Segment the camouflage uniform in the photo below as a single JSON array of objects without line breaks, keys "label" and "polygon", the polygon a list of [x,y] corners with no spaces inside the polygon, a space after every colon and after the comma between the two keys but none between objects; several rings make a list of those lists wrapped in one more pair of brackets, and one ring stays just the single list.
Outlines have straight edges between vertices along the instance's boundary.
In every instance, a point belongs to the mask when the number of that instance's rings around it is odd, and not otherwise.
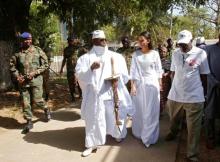
[{"label": "camouflage uniform", "polygon": [[75,67],[77,62],[78,50],[79,47],[77,46],[69,46],[64,49],[64,58],[66,61],[67,77],[69,87],[72,98],[72,100],[76,100],[75,99],[74,95],[75,93],[77,87],[80,93],[78,82],[77,84],[77,82],[75,76]]},{"label": "camouflage uniform", "polygon": [[78,56],[77,54],[78,58],[86,53],[90,50],[88,46],[84,45],[85,46],[81,46],[78,50]]},{"label": "camouflage uniform", "polygon": [[[50,71],[48,67],[43,73],[43,95],[45,100],[48,101],[49,97],[49,83]],[[50,66],[51,60],[51,54],[52,53],[48,52],[46,53],[49,66]]]},{"label": "camouflage uniform", "polygon": [[[132,47],[127,48],[123,47],[122,47],[118,49],[117,52],[118,53],[122,54],[125,59],[127,66],[129,72],[130,70],[131,61],[132,57],[132,53],[134,52],[134,48]],[[127,84],[128,91],[130,92],[131,88],[131,85],[130,80]]]},{"label": "camouflage uniform", "polygon": [[24,118],[28,120],[32,120],[32,116],[31,105],[34,104],[44,109],[45,112],[49,111],[42,97],[42,93],[43,93],[42,87],[43,79],[41,74],[45,71],[48,67],[47,57],[43,51],[38,47],[32,45],[26,50],[22,50],[14,55],[10,60],[10,69],[13,78],[16,78],[21,75],[25,77],[29,75],[32,72],[36,73],[35,74],[34,78],[31,80],[26,79],[24,83],[21,85],[20,83],[19,85],[21,92],[23,102],[23,106]]}]

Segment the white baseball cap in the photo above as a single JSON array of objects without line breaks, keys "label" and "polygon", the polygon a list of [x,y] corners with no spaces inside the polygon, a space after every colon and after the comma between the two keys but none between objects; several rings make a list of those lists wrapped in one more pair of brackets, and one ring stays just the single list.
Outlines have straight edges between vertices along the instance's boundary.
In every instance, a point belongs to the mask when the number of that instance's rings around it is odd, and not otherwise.
[{"label": "white baseball cap", "polygon": [[178,43],[188,44],[192,39],[192,33],[191,32],[187,30],[184,30],[180,32],[179,31],[177,43],[180,44]]},{"label": "white baseball cap", "polygon": [[100,30],[97,30],[93,31],[92,39],[98,38],[103,39],[105,39],[106,38],[104,32],[105,31]]}]

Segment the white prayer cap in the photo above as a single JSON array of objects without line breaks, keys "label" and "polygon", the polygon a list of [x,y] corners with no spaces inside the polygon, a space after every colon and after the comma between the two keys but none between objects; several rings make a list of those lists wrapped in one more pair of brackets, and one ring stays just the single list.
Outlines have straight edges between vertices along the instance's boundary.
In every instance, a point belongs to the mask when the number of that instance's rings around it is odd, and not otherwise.
[{"label": "white prayer cap", "polygon": [[92,39],[98,38],[103,39],[105,39],[106,38],[104,32],[105,31],[100,30],[97,30],[93,31]]},{"label": "white prayer cap", "polygon": [[180,44],[180,43],[187,44],[192,40],[192,33],[191,32],[187,30],[184,30],[180,32],[179,31],[177,43]]}]

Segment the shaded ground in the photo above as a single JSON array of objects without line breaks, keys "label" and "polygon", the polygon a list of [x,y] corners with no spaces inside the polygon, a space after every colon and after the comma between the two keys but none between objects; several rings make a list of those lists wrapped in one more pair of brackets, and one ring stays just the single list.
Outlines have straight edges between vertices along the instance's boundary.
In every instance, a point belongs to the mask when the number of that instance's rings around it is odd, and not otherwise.
[{"label": "shaded ground", "polygon": [[[4,129],[21,129],[25,122],[23,118],[22,111],[19,99],[19,93],[15,91],[0,93],[0,135],[7,130]],[[71,104],[69,92],[67,82],[65,78],[57,78],[54,80],[50,81],[50,99],[47,104],[49,108],[53,111],[63,108],[67,107],[71,107]],[[200,150],[201,154],[200,155],[201,162],[220,162],[220,146],[218,145],[215,150],[208,150],[205,146],[204,131],[201,135]],[[53,120],[67,122],[80,119],[80,114],[72,111],[68,112],[69,111],[61,111],[57,112],[54,112],[52,116]],[[184,162],[184,158],[186,154],[186,140],[187,134],[186,129],[183,129],[181,133],[180,138],[179,146],[177,150],[176,158],[176,162]],[[84,133],[84,127],[77,127],[73,129],[67,128],[64,132],[65,136],[67,136],[66,132],[72,131],[72,136],[76,132],[78,132],[83,141]],[[34,109],[34,122],[42,121],[40,120],[43,115],[43,111],[38,109]],[[80,107],[80,99],[74,104],[72,104],[73,107]],[[26,140],[31,140],[28,138],[34,136],[38,133],[33,133],[26,137]],[[67,141],[67,144],[61,144],[67,147],[71,147]],[[80,152],[84,149],[80,147],[78,150]],[[165,145],[169,144],[161,142]],[[43,132],[47,134],[47,131]],[[74,136],[68,138],[74,138]],[[136,149],[134,148],[133,152]],[[55,139],[59,141],[59,139]],[[48,133],[49,135],[49,130]]]},{"label": "shaded ground", "polygon": [[[19,129],[23,127],[23,123],[25,123],[25,120],[23,119],[21,103],[20,102],[20,97],[19,92],[15,91],[11,91],[7,92],[0,92],[0,127],[2,127],[8,129]],[[55,78],[54,80],[50,80],[50,98],[47,104],[51,111],[54,111],[64,107],[69,107],[71,103],[68,86],[65,78]],[[43,115],[43,111],[39,109],[35,108],[34,109],[34,118],[35,122],[39,120]],[[76,106],[80,104],[79,99],[77,100],[79,101],[72,105]]]},{"label": "shaded ground", "polygon": [[[203,127],[201,134],[200,143],[200,158],[199,162],[220,162],[220,143],[218,142],[215,149],[211,150],[206,148],[205,138],[205,134],[204,129]],[[176,161],[177,162],[184,162],[184,158],[186,155],[187,137],[187,132],[186,128],[183,128],[182,130],[179,138],[180,138],[177,152]]]},{"label": "shaded ground", "polygon": [[[26,162],[41,162],[39,161],[48,162],[174,162],[177,148],[177,139],[168,143],[164,140],[168,127],[168,116],[164,116],[160,121],[160,136],[156,145],[152,145],[148,148],[145,147],[141,141],[133,137],[131,131],[131,120],[127,120],[128,135],[121,143],[117,143],[112,137],[108,136],[105,146],[100,146],[98,150],[90,156],[86,157],[81,157],[81,153],[85,148],[85,123],[79,117],[81,110],[77,107],[66,108],[60,109],[52,113],[52,118],[55,114],[55,120],[54,118],[48,123],[42,122],[40,121],[34,124],[34,128],[26,135],[20,133],[19,129],[10,130],[0,135],[0,161],[5,162],[19,162],[17,161]],[[66,117],[65,114],[72,114]]]},{"label": "shaded ground", "polygon": [[[24,121],[22,115],[21,107],[19,103],[19,92],[8,92],[0,94],[0,157],[1,161],[8,161],[15,162],[20,161],[25,162],[34,161],[42,161],[46,162],[57,161],[73,162],[71,161],[82,162],[130,162],[143,162],[147,161],[152,162],[157,162],[161,161],[166,162],[174,162],[175,158],[175,152],[177,149],[177,141],[173,141],[167,145],[164,139],[168,125],[168,116],[163,117],[160,123],[160,137],[158,143],[149,148],[145,148],[141,141],[134,138],[131,134],[131,121],[128,119],[128,136],[122,143],[118,143],[112,138],[108,136],[107,139],[106,145],[103,146],[90,156],[85,158],[81,158],[81,153],[85,148],[85,127],[84,122],[80,118],[80,100],[73,105],[70,101],[70,97],[66,80],[58,79],[51,82],[50,87],[51,87],[50,98],[48,105],[52,111],[52,120],[48,123],[40,121],[40,117],[44,114],[42,110],[34,109],[35,122],[34,127],[31,132],[26,135],[21,134],[19,129],[23,126]],[[1,131],[1,127],[6,128]],[[13,156],[11,156],[11,152],[13,152]]]}]

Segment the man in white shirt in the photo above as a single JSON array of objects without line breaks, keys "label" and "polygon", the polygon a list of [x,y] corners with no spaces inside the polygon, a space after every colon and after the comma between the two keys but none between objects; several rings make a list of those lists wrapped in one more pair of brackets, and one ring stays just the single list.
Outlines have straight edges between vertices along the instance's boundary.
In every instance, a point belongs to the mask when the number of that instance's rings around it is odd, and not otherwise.
[{"label": "man in white shirt", "polygon": [[205,98],[204,97],[204,92],[206,92],[206,88],[207,74],[209,73],[209,69],[206,52],[203,50],[192,45],[192,33],[186,30],[182,30],[178,35],[178,40],[177,42],[180,48],[175,51],[172,56],[171,70],[174,76],[172,86],[168,96],[168,100],[167,105],[170,118],[171,122],[170,132],[165,139],[168,141],[175,139],[178,132],[181,121],[181,118],[185,110],[186,114],[187,128],[188,133],[187,146],[187,159],[190,161],[198,161],[199,147],[199,142],[203,110]]},{"label": "man in white shirt", "polygon": [[[125,60],[122,55],[108,50],[107,44],[104,32],[101,30],[94,31],[92,36],[93,46],[91,50],[87,53],[83,55],[78,59],[76,67],[76,76],[79,82],[82,92],[83,98],[81,106],[81,116],[85,123],[86,132],[85,145],[87,149],[82,153],[82,156],[87,156],[91,154],[93,150],[96,150],[98,145],[104,145],[106,141],[106,135],[108,134],[115,138],[118,143],[127,135],[126,125],[125,121],[128,113],[132,111],[132,103],[131,98],[125,85],[128,82],[129,78],[128,72]],[[114,76],[118,79],[111,80],[108,78],[112,78],[113,74],[118,74]],[[115,111],[117,101],[118,112]]]}]

